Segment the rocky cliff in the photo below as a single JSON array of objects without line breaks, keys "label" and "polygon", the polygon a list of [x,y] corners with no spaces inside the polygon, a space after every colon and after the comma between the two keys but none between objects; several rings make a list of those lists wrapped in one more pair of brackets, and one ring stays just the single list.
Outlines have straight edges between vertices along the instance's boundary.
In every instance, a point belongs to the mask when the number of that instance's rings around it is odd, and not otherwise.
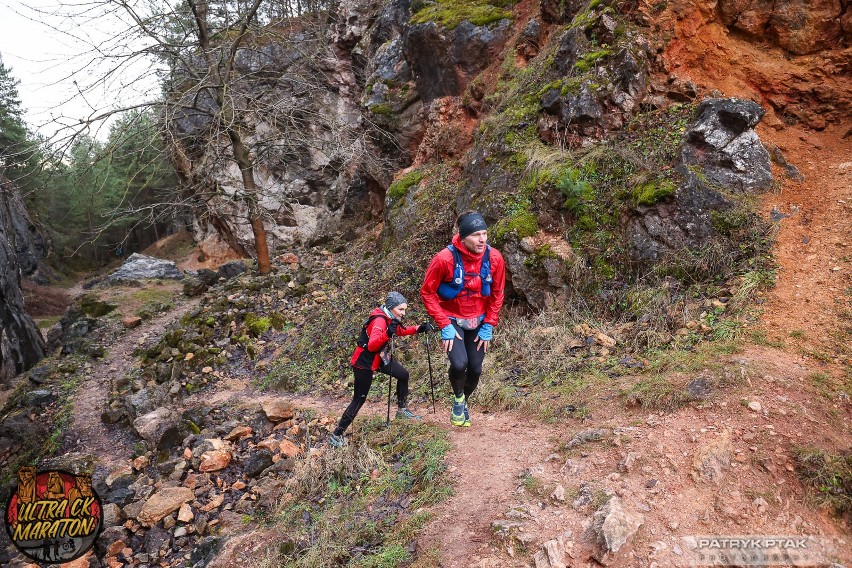
[{"label": "rocky cliff", "polygon": [[[277,108],[301,109],[299,113],[255,113],[251,118],[256,140],[257,175],[273,250],[361,234],[383,226],[384,236],[404,241],[426,230],[439,241],[450,233],[449,219],[469,206],[484,210],[496,243],[509,250],[511,282],[518,296],[540,307],[572,287],[580,267],[592,282],[649,263],[668,262],[685,251],[719,250],[719,267],[730,261],[740,238],[755,225],[740,209],[737,195],[768,189],[773,183],[769,158],[754,129],[761,119],[776,130],[797,122],[820,129],[849,115],[851,98],[843,77],[848,73],[850,17],[847,4],[838,0],[766,2],[660,2],[652,4],[604,0],[507,4],[500,2],[372,2],[352,0],[340,2],[328,25],[278,31],[242,51],[236,59],[245,77],[239,96],[261,93]],[[217,161],[225,142],[207,137],[204,120],[187,114],[173,120],[180,133],[196,136],[197,145],[180,148],[178,165],[193,184],[214,189],[196,223],[197,233],[219,232],[238,249],[252,250],[252,233],[238,199],[240,172]],[[301,135],[296,136],[280,117],[298,115]],[[311,76],[310,89],[294,78]]]},{"label": "rocky cliff", "polygon": [[13,195],[13,187],[3,179],[0,188],[0,264],[0,384],[7,383],[17,375],[33,366],[44,355],[45,343],[36,324],[26,312],[21,287],[19,258],[16,248],[16,220],[24,218],[26,211],[17,209],[21,205],[19,197]]}]

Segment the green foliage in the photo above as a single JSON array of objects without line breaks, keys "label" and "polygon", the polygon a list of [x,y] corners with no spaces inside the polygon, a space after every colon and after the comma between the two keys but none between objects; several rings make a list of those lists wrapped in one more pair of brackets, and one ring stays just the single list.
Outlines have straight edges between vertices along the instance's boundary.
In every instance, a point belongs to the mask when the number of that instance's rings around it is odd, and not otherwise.
[{"label": "green foliage", "polygon": [[420,183],[424,176],[423,172],[418,170],[414,170],[409,172],[389,186],[386,195],[394,203],[405,196],[410,188]]},{"label": "green foliage", "polygon": [[583,177],[583,173],[580,169],[572,167],[567,167],[561,173],[555,184],[557,188],[565,197],[564,207],[569,211],[578,216],[585,215],[590,203],[595,198],[593,186]]},{"label": "green foliage", "polygon": [[49,178],[42,180],[31,194],[29,206],[46,224],[52,234],[56,249],[66,261],[74,254],[95,265],[110,261],[117,246],[128,243],[136,228],[148,227],[159,218],[161,223],[171,222],[176,210],[164,205],[152,206],[163,201],[177,183],[176,176],[166,158],[161,137],[153,112],[130,112],[121,116],[113,126],[106,142],[83,136],[76,138],[63,159],[46,165],[44,169]]},{"label": "green foliage", "polygon": [[515,196],[507,207],[502,218],[491,228],[489,234],[494,243],[501,244],[510,233],[520,239],[529,236],[535,235],[539,230],[537,218],[530,210],[530,204],[529,199]]},{"label": "green foliage", "polygon": [[543,264],[546,259],[554,259],[559,257],[548,243],[535,249],[524,261],[524,265],[535,271],[543,269]]},{"label": "green foliage", "polygon": [[592,69],[600,60],[612,54],[612,50],[606,47],[605,48],[583,54],[582,56],[578,58],[574,65],[574,69],[579,73],[585,73]]},{"label": "green foliage", "polygon": [[710,211],[710,217],[712,226],[721,234],[728,237],[732,236],[738,231],[752,224],[754,220],[754,213],[743,207],[736,207],[728,209]]},{"label": "green foliage", "polygon": [[511,11],[504,8],[510,5],[510,0],[436,0],[432,2],[423,2],[412,6],[413,15],[411,19],[411,24],[420,24],[434,21],[448,30],[452,30],[461,22],[466,20],[477,26],[484,26],[505,19],[513,20],[513,15]]},{"label": "green foliage", "polygon": [[96,318],[101,317],[115,310],[117,306],[100,300],[95,296],[91,294],[84,294],[80,300],[80,309],[88,316]]},{"label": "green foliage", "polygon": [[44,158],[39,140],[29,132],[23,118],[23,113],[17,88],[18,80],[13,77],[10,69],[6,67],[0,56],[0,175],[12,180],[26,195],[39,186],[46,177],[40,166]]},{"label": "green foliage", "polygon": [[633,189],[632,196],[637,205],[648,206],[653,205],[673,195],[676,190],[676,186],[673,181],[665,179],[657,179],[638,186]]},{"label": "green foliage", "polygon": [[369,107],[370,112],[376,115],[388,117],[392,116],[394,113],[392,105],[388,103],[379,103]]},{"label": "green foliage", "polygon": [[244,319],[244,322],[250,332],[254,337],[258,337],[270,329],[272,325],[270,317],[266,316],[259,316],[253,313],[247,313]]}]

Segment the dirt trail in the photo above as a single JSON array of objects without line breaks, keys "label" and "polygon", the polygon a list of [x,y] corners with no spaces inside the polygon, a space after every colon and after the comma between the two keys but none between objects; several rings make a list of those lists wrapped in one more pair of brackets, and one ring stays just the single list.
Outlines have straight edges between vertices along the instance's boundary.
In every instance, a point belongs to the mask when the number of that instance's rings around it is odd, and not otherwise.
[{"label": "dirt trail", "polygon": [[169,324],[180,318],[198,303],[197,299],[187,299],[176,295],[176,307],[145,322],[138,327],[124,331],[110,346],[106,357],[90,369],[88,378],[78,388],[74,401],[73,421],[66,435],[66,444],[62,452],[80,452],[95,456],[99,463],[110,470],[125,466],[132,454],[133,436],[124,428],[121,433],[111,432],[101,420],[101,414],[110,391],[110,380],[128,373],[138,360],[131,355],[143,337],[149,342],[156,341],[162,336]]},{"label": "dirt trail", "polygon": [[764,143],[778,145],[787,161],[798,168],[805,178],[801,183],[783,178],[780,193],[764,195],[764,215],[781,219],[774,250],[779,268],[776,285],[769,293],[761,320],[769,337],[795,344],[794,351],[818,351],[831,354],[839,347],[835,334],[841,324],[843,311],[852,308],[852,171],[852,137],[843,138],[844,128],[835,128],[820,132],[803,131],[792,128],[779,132],[769,129],[759,132]]},{"label": "dirt trail", "polygon": [[427,415],[427,421],[449,428],[452,447],[448,461],[454,489],[454,495],[434,509],[432,518],[418,538],[418,548],[439,550],[442,568],[464,568],[489,555],[493,532],[492,521],[504,518],[512,503],[517,500],[516,490],[523,482],[522,477],[532,465],[541,463],[552,450],[555,429],[508,412],[497,414],[479,414],[472,408],[473,427],[467,428],[452,428],[449,424],[449,411],[447,407],[434,415]]}]

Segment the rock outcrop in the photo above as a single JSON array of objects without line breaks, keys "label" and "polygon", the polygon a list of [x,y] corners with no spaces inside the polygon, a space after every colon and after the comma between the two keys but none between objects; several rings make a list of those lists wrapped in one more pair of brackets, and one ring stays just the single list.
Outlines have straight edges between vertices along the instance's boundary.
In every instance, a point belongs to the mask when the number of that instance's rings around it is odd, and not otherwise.
[{"label": "rock outcrop", "polygon": [[36,324],[26,312],[20,284],[20,272],[16,247],[15,229],[11,207],[13,187],[4,181],[0,181],[0,239],[0,384],[6,384],[17,375],[33,366],[44,354],[45,342]]},{"label": "rock outcrop", "polygon": [[183,273],[174,262],[144,255],[134,252],[121,266],[104,280],[104,284],[117,285],[124,284],[142,279],[170,279],[179,280],[185,278]]},{"label": "rock outcrop", "polygon": [[15,234],[15,247],[18,264],[22,276],[42,285],[49,284],[54,275],[44,262],[50,251],[50,242],[33,220],[24,203],[19,192],[15,190],[13,185],[11,188],[6,197],[9,217]]},{"label": "rock outcrop", "polygon": [[687,166],[699,166],[709,182],[718,184],[729,190],[743,192],[768,189],[773,181],[769,153],[763,146],[754,130],[766,111],[754,102],[735,99],[707,99],[699,105],[695,121],[686,132],[682,154],[683,163]]},{"label": "rock outcrop", "polygon": [[825,49],[835,48],[847,43],[852,32],[852,23],[846,2],[839,0],[789,0],[778,2],[768,2],[764,0],[721,0],[718,5],[718,11],[722,21],[729,28],[759,39],[766,38],[770,39],[777,45],[796,55],[806,55]]}]

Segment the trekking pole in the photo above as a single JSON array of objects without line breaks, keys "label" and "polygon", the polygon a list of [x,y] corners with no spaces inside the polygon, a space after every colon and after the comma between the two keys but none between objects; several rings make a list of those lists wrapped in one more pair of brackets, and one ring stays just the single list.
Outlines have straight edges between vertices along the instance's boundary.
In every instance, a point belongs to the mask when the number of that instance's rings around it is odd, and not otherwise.
[{"label": "trekking pole", "polygon": [[426,342],[427,356],[429,372],[431,392],[433,408],[433,414],[436,413],[435,406],[435,396],[433,376],[432,369],[430,349],[429,340],[429,334],[427,331],[426,338]]},{"label": "trekking pole", "polygon": [[395,338],[391,337],[390,342],[390,361],[388,365],[388,373],[389,379],[388,392],[387,415],[386,423],[386,427],[389,427],[390,419],[391,396],[391,392],[392,380],[393,378],[391,374],[392,370],[393,359],[394,345],[394,339]]}]

